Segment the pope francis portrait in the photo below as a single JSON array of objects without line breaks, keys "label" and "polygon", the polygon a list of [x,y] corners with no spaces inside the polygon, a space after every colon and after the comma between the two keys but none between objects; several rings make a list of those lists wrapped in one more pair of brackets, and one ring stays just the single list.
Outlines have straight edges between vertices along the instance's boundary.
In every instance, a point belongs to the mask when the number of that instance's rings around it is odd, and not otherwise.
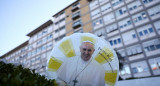
[{"label": "pope francis portrait", "polygon": [[105,86],[105,71],[102,65],[101,65],[96,61],[93,59],[92,54],[93,54],[95,50],[94,45],[93,43],[89,41],[84,41],[86,42],[82,42],[80,48],[80,54],[81,52],[80,56],[75,56],[72,58],[67,59],[61,66],[57,71],[57,74],[58,78],[56,79],[59,86]]}]

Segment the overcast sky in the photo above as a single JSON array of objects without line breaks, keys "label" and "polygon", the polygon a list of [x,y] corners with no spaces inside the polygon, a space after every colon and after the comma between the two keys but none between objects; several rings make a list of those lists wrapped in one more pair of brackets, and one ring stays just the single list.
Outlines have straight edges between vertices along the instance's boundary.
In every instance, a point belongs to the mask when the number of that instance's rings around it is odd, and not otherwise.
[{"label": "overcast sky", "polygon": [[26,35],[50,19],[52,19],[52,16],[61,10],[75,1],[77,0],[0,0],[0,56],[3,55],[9,51],[13,49],[23,43],[29,39]]}]

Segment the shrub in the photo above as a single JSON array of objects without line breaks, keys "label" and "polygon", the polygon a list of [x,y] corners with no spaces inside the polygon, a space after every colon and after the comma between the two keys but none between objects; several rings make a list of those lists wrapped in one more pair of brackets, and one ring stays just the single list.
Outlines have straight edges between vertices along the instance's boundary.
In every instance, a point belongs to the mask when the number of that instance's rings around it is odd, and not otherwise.
[{"label": "shrub", "polygon": [[50,80],[48,80],[44,77],[46,76],[42,76],[37,73],[35,73],[35,70],[32,70],[31,72],[31,70],[27,68],[23,68],[22,65],[16,66],[10,63],[11,64],[5,64],[4,62],[0,62],[0,86],[56,86],[55,81],[55,80],[48,79]]}]

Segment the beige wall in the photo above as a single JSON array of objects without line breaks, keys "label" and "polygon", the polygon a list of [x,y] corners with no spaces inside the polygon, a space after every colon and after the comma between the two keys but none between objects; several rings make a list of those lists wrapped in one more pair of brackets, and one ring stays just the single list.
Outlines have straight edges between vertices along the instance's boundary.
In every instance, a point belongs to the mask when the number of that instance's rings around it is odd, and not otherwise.
[{"label": "beige wall", "polygon": [[72,30],[73,30],[72,27],[72,23],[68,23],[70,24],[66,24],[66,32],[68,32]]},{"label": "beige wall", "polygon": [[72,6],[69,7],[65,9],[65,14],[68,15],[72,13],[71,9],[72,11]]},{"label": "beige wall", "polygon": [[68,36],[73,34],[73,31],[66,34]]},{"label": "beige wall", "polygon": [[80,0],[80,5],[83,6],[89,3],[88,2],[87,0],[86,0]]},{"label": "beige wall", "polygon": [[91,32],[92,30],[92,25],[93,24],[89,23],[83,26],[83,32]]},{"label": "beige wall", "polygon": [[89,12],[89,8],[90,7],[86,6],[82,8],[81,9],[81,13],[82,15],[88,12]]},{"label": "beige wall", "polygon": [[66,23],[73,21],[72,20],[72,16],[71,15],[72,11],[70,10],[72,10],[72,6],[68,7],[65,11],[66,17]]},{"label": "beige wall", "polygon": [[83,24],[89,22],[91,20],[90,15],[91,14],[87,14],[87,15],[82,16],[82,20]]}]

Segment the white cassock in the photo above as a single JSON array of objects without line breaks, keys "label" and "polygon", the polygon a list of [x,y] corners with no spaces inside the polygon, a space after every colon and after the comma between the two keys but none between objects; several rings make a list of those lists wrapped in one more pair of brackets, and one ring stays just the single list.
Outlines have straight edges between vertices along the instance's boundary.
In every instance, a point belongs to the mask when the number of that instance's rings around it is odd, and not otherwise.
[{"label": "white cassock", "polygon": [[65,81],[66,82],[68,86],[74,86],[74,81],[76,77],[76,81],[75,86],[105,86],[105,71],[103,67],[93,59],[92,61],[92,57],[89,61],[83,61],[80,56],[74,56],[76,57],[69,58],[64,62],[58,70],[57,73],[58,78]]}]

